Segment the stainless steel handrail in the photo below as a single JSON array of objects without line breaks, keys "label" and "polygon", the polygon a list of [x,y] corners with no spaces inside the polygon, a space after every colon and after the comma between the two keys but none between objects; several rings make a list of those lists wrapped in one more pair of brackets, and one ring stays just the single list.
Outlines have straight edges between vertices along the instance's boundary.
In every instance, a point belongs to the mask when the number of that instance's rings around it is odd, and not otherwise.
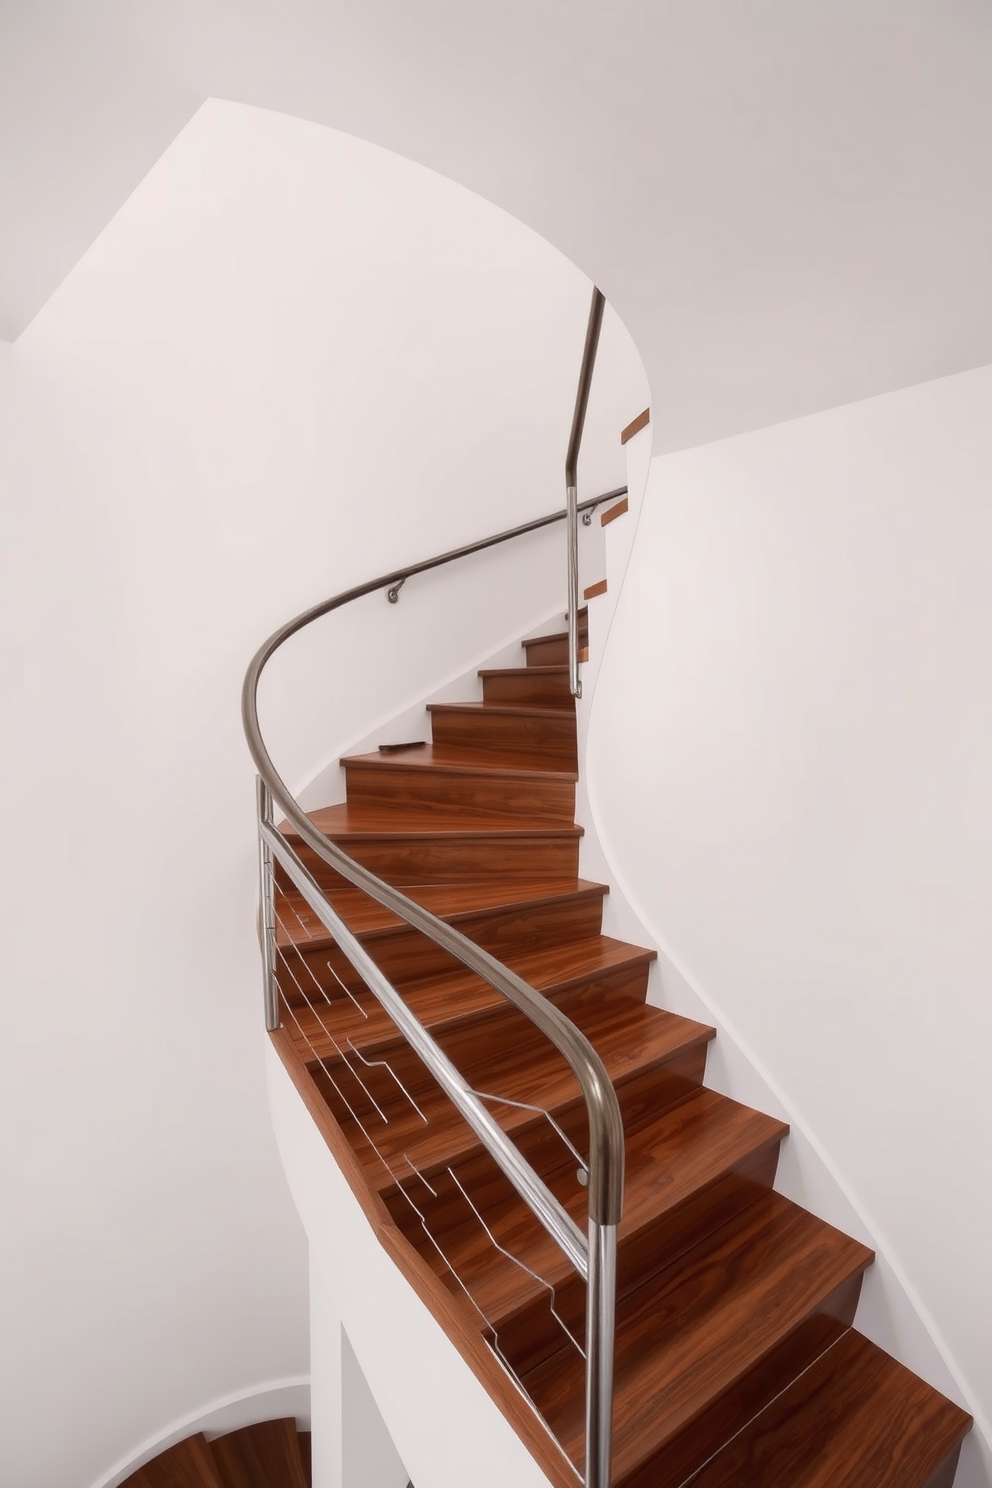
[{"label": "stainless steel handrail", "polygon": [[572,424],[565,462],[568,635],[568,658],[570,689],[573,696],[580,697],[582,691],[578,667],[578,543],[577,466],[605,307],[605,298],[599,289],[594,287],[592,295]]},{"label": "stainless steel handrail", "polygon": [[[285,642],[312,622],[377,589],[394,590],[407,578],[563,520],[566,514],[561,511],[368,581],[307,609],[279,628],[259,648],[248,667],[242,691],[242,719],[248,745],[259,775],[257,797],[262,898],[266,1024],[270,1030],[280,1026],[271,943],[274,922],[271,902],[273,861],[277,858],[445,1091],[521,1195],[587,1281],[587,1355],[586,1488],[609,1488],[612,1430],[612,1386],[615,1298],[616,1230],[623,1210],[624,1138],[619,1103],[605,1067],[590,1042],[563,1013],[489,953],[355,861],[314,826],[277,771],[263,739],[258,716],[258,686],[265,665]],[[327,865],[440,946],[482,978],[544,1033],[570,1065],[586,1103],[589,1129],[588,1198],[589,1231],[585,1238],[486,1110],[341,921],[300,859],[273,823],[272,803],[276,801],[297,834]],[[581,504],[583,509],[627,493],[622,487]]]}]

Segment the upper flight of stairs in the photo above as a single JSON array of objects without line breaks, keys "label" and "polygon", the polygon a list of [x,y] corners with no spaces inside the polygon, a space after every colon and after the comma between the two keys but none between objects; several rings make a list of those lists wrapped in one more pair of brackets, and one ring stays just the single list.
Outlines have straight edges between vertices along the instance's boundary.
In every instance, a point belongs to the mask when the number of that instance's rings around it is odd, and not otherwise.
[{"label": "upper flight of stairs", "polygon": [[[596,1046],[617,1089],[627,1136],[626,1198],[620,1231],[613,1488],[950,1488],[968,1416],[851,1329],[870,1251],[772,1190],[783,1124],[703,1087],[711,1028],[645,1003],[652,952],[601,935],[604,887],[578,878],[580,830],[574,823],[576,737],[563,634],[525,642],[526,666],[483,671],[483,702],[429,706],[433,742],[346,759],[347,803],[313,812],[313,820],[349,853],[493,953],[566,1012]],[[284,1016],[275,1044],[378,1234],[558,1487],[574,1488],[576,1477],[533,1420],[484,1342],[497,1346],[580,1472],[583,1453],[583,1363],[560,1324],[582,1342],[585,1295],[568,1264],[408,1047],[299,895],[283,882],[278,899],[279,978]],[[335,907],[475,1089],[493,1095],[492,1111],[579,1224],[585,1224],[585,1197],[573,1156],[535,1106],[541,1104],[580,1152],[587,1141],[585,1108],[569,1068],[527,1021],[483,982],[335,874],[295,840]]]},{"label": "upper flight of stairs", "polygon": [[199,1433],[185,1439],[160,1454],[126,1479],[120,1488],[311,1488],[310,1433],[298,1431],[292,1417],[250,1425],[209,1442]]}]

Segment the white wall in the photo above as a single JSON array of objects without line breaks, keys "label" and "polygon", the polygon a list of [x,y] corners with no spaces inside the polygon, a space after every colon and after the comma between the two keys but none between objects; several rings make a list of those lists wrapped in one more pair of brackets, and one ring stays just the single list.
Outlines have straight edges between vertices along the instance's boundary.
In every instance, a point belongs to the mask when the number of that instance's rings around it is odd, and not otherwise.
[{"label": "white wall", "polygon": [[[987,1433],[992,1405],[992,1284],[987,1257],[992,1208],[992,1132],[987,1073],[991,1037],[989,902],[992,889],[992,710],[988,692],[992,545],[992,368],[987,368],[653,461],[635,546],[596,689],[587,764],[603,842],[640,917],[765,1076],[842,1182],[886,1258],[917,1302]],[[968,1482],[989,1481],[973,1443],[967,1453]]]},{"label": "white wall", "polygon": [[[251,772],[237,717],[241,673],[258,640],[296,609],[366,576],[541,512],[556,501],[589,287],[572,267],[518,224],[424,170],[316,126],[230,105],[207,105],[170,149],[14,348],[0,355],[0,488],[4,496],[3,661],[5,1016],[3,1059],[4,1215],[0,1268],[7,1279],[0,1453],[5,1479],[23,1488],[102,1483],[120,1464],[224,1396],[248,1395],[306,1372],[307,1249],[276,1158],[264,1096],[254,905]],[[373,727],[386,704],[370,694],[347,720],[342,661],[361,641],[350,625],[305,679],[332,696],[346,738]],[[410,655],[409,668],[453,672],[471,661],[453,624],[444,657]],[[285,765],[292,779],[318,767],[328,739],[316,727]],[[645,402],[637,361],[614,322],[619,361],[637,373],[612,432]],[[493,591],[492,647],[502,640],[499,588]],[[419,697],[432,678],[408,678]]]}]

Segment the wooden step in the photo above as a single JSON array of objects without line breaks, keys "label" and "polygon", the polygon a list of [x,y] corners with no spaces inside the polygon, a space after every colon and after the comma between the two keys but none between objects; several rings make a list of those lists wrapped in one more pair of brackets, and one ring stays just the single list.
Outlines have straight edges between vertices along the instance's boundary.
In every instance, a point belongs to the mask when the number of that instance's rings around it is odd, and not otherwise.
[{"label": "wooden step", "polygon": [[[617,1305],[613,1488],[677,1488],[763,1409],[850,1326],[871,1251],[775,1193],[768,1193]],[[527,1374],[523,1382],[570,1459],[582,1467],[584,1446],[584,1362],[571,1344]]]},{"label": "wooden step", "polygon": [[128,1477],[119,1488],[225,1488],[223,1481],[218,1477],[211,1452],[203,1435],[198,1433],[181,1441],[160,1454]]},{"label": "wooden step", "polygon": [[348,801],[439,807],[461,813],[572,823],[574,816],[576,771],[550,768],[541,757],[520,752],[467,749],[459,745],[432,745],[342,758],[346,773]]},{"label": "wooden step", "polygon": [[[605,886],[580,880],[548,881],[503,884],[467,883],[412,887],[410,896],[500,959],[587,940],[600,934]],[[287,997],[294,1001],[309,1001],[317,990],[336,993],[342,982],[357,989],[360,977],[304,900],[296,892],[276,899],[277,975]],[[459,966],[447,952],[351,886],[332,895],[332,902],[389,979],[395,984],[449,973]],[[306,997],[294,994],[305,987]]]},{"label": "wooden step", "polygon": [[[308,814],[316,826],[355,860],[385,880],[398,885],[477,880],[490,874],[501,879],[577,878],[580,827],[562,823],[532,824],[497,815],[468,817],[438,808],[390,807],[373,804],[334,805]],[[284,833],[321,885],[338,883],[341,877],[290,831]],[[277,869],[277,883],[285,884],[284,875]]]},{"label": "wooden step", "polygon": [[[597,1001],[604,1005],[619,997],[640,1002],[644,1000],[653,951],[596,935],[571,944],[507,956],[503,964],[571,1016],[575,1010]],[[308,989],[301,979],[284,997],[288,1026],[306,1061],[332,1058],[350,1042],[364,1053],[381,1053],[400,1041],[394,1024],[373,993],[363,986],[346,989],[336,983],[333,994],[323,1002],[314,987]],[[454,970],[415,979],[401,978],[396,985],[406,1005],[435,1036],[467,1026],[481,1027],[509,1006],[505,998],[483,979],[456,961]]]},{"label": "wooden step", "polygon": [[[445,1266],[404,1193],[392,1196],[389,1206],[400,1226],[451,1290],[460,1289],[452,1270],[499,1334],[501,1353],[521,1371],[531,1368],[562,1345],[560,1317],[581,1324],[586,1290],[556,1245],[493,1163],[483,1162],[481,1150],[434,1181],[432,1194],[414,1179],[406,1187],[452,1269]],[[627,1135],[625,1206],[619,1233],[618,1294],[624,1296],[746,1208],[771,1187],[785,1124],[702,1088]],[[561,1159],[558,1166],[542,1175],[582,1229],[586,1225],[586,1193],[576,1181],[574,1160]],[[554,1315],[549,1285],[555,1288]]]},{"label": "wooden step", "polygon": [[514,749],[542,757],[551,765],[559,765],[572,772],[577,769],[576,728],[574,714],[561,708],[544,708],[479,702],[473,703],[428,703],[434,742],[477,750]]},{"label": "wooden step", "polygon": [[800,1488],[951,1488],[961,1442],[971,1424],[971,1417],[855,1331],[844,1334],[815,1364],[759,1415],[691,1481],[691,1488],[767,1488],[778,1483]]},{"label": "wooden step", "polygon": [[[569,661],[568,652],[568,631],[563,630],[541,636],[528,638],[522,642],[528,667],[567,666]],[[578,633],[579,661],[588,661],[588,608],[584,605],[578,612]]]},{"label": "wooden step", "polygon": [[[384,1193],[417,1170],[426,1176],[470,1154],[477,1144],[473,1134],[413,1053],[404,1047],[390,1056],[390,1068],[359,1065],[360,1081],[338,1060],[314,1072],[314,1081],[375,1186]],[[558,1116],[574,1110],[576,1143],[580,1151],[588,1150],[584,1102],[573,1074],[561,1056],[539,1037],[522,1014],[508,1012],[499,1031],[489,1024],[483,1039],[470,1028],[439,1035],[439,1042],[473,1088],[503,1098],[486,1102],[497,1122],[516,1136],[547,1120],[541,1113],[505,1102],[535,1103]],[[622,1103],[639,1114],[646,1101],[671,1105],[701,1079],[712,1028],[621,998],[615,1006],[579,1011],[574,1019],[602,1057]]]},{"label": "wooden step", "polygon": [[568,666],[564,664],[480,670],[479,675],[483,683],[483,699],[488,704],[505,704],[555,708],[574,713],[575,701],[570,689]]},{"label": "wooden step", "polygon": [[[307,1488],[313,1488],[312,1465],[312,1435],[310,1431],[298,1431],[298,1438],[299,1450]],[[407,1487],[412,1488],[412,1484]]]},{"label": "wooden step", "polygon": [[250,1425],[215,1439],[209,1445],[223,1488],[309,1488],[301,1456],[295,1420],[290,1417]]}]

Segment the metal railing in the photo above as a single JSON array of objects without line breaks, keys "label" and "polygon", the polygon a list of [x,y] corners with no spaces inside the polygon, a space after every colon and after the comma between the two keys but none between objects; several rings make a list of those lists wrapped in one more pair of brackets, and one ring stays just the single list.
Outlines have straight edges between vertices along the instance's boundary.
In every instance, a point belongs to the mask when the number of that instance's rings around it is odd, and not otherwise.
[{"label": "metal railing", "polygon": [[[575,490],[575,466],[602,312],[602,297],[595,291],[567,467],[569,480],[567,509],[370,580],[306,610],[276,630],[260,647],[247,670],[242,695],[243,728],[258,772],[257,800],[265,1017],[268,1030],[279,1028],[283,1006],[301,1024],[289,998],[280,995],[280,972],[286,976],[288,932],[281,914],[276,868],[320,924],[378,1004],[586,1286],[585,1333],[586,1414],[584,1483],[587,1488],[610,1488],[617,1230],[622,1211],[624,1176],[623,1128],[617,1097],[603,1063],[586,1037],[559,1009],[488,952],[360,864],[314,826],[277,771],[263,739],[258,716],[258,687],[265,665],[290,638],[316,620],[375,590],[385,590],[393,603],[406,579],[566,519],[570,556],[577,540],[577,513],[627,493],[625,486],[578,505]],[[289,839],[274,825],[273,804],[282,810],[291,829],[320,862],[383,906],[483,980],[545,1036],[567,1062],[579,1086],[587,1113],[589,1146],[583,1177],[587,1184],[587,1226],[583,1230],[488,1108],[493,1101],[523,1105],[497,1093],[482,1092],[458,1069],[350,929]],[[321,1017],[322,1000],[302,986],[289,967],[302,999],[329,1041],[334,1066],[324,1065],[331,1084],[357,1069]],[[569,646],[571,691],[577,696],[577,564],[569,557]],[[337,1083],[334,1087],[365,1138],[376,1145],[366,1130],[367,1111],[357,1112]],[[356,1072],[365,1103],[386,1119],[364,1072]],[[448,1170],[491,1239],[499,1247],[453,1170]],[[416,1101],[391,1068],[389,1073],[416,1111]],[[406,1153],[407,1170],[434,1192]],[[359,1006],[355,996],[337,976],[347,995]],[[497,1341],[493,1351],[507,1369]],[[353,1043],[350,1051],[365,1063]]]},{"label": "metal railing", "polygon": [[605,307],[605,297],[594,287],[591,301],[585,341],[565,466],[567,532],[566,536],[567,558],[568,654],[570,691],[575,698],[580,697],[582,690],[579,675],[578,640],[578,593],[577,466]]}]

